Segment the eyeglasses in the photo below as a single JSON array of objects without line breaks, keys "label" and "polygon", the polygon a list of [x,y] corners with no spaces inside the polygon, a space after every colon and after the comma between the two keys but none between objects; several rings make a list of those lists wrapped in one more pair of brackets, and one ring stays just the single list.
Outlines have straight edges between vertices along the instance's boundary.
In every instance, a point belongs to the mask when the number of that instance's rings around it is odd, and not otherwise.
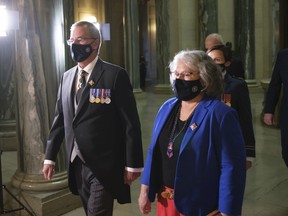
[{"label": "eyeglasses", "polygon": [[73,44],[73,43],[77,43],[77,44],[90,39],[96,40],[98,38],[94,38],[82,37],[79,37],[75,38],[71,38],[67,40],[67,43],[69,46]]},{"label": "eyeglasses", "polygon": [[183,77],[188,79],[191,78],[191,77],[193,73],[191,72],[181,72],[183,73],[175,72],[170,72],[170,75],[177,77]]}]

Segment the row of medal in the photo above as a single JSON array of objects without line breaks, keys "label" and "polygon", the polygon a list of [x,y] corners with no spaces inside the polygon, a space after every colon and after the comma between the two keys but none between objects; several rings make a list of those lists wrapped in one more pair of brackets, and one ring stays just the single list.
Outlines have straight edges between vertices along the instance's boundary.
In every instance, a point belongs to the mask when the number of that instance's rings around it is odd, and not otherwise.
[{"label": "row of medal", "polygon": [[221,101],[225,103],[226,105],[231,107],[231,96],[233,95],[229,94],[222,94],[221,99]]},{"label": "row of medal", "polygon": [[110,104],[111,102],[111,90],[109,89],[104,89],[90,88],[90,94],[89,101],[92,103],[98,103],[105,104],[103,103]]}]

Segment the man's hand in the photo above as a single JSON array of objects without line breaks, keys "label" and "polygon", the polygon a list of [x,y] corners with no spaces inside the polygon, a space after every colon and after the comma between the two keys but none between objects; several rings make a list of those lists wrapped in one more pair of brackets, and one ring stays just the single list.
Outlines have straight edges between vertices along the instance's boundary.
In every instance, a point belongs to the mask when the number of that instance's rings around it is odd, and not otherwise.
[{"label": "man's hand", "polygon": [[44,164],[43,167],[42,172],[43,174],[45,179],[47,180],[51,180],[54,173],[54,165],[48,164]]},{"label": "man's hand", "polygon": [[130,185],[131,185],[134,180],[138,178],[141,174],[141,172],[130,172],[126,170],[125,169],[124,178],[124,183]]},{"label": "man's hand", "polygon": [[252,161],[246,160],[246,170],[250,169],[252,166]]},{"label": "man's hand", "polygon": [[263,119],[263,120],[265,124],[270,126],[273,125],[274,115],[271,113],[265,113]]}]

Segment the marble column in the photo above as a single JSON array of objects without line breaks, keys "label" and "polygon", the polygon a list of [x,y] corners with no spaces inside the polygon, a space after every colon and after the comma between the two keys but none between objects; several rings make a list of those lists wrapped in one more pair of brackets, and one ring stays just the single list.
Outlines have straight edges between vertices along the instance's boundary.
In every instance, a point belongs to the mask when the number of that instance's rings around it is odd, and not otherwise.
[{"label": "marble column", "polygon": [[207,35],[213,33],[217,33],[218,31],[218,16],[217,12],[218,12],[217,8],[218,4],[217,1],[213,0],[199,0],[199,11],[198,9],[199,15],[199,20],[200,48],[204,50],[205,48],[205,39]]},{"label": "marble column", "polygon": [[[14,31],[10,30],[5,33],[7,33],[7,37],[0,37],[0,84],[0,150],[4,152],[17,149],[16,129],[15,112],[15,50],[15,41],[14,39],[15,35]],[[0,5],[5,5],[7,11],[11,11],[12,2],[8,0],[0,0]],[[0,21],[3,22],[3,20]]]},{"label": "marble column", "polygon": [[[64,71],[64,49],[63,26],[63,12],[61,16],[52,13],[58,9],[54,8],[57,4],[53,1],[44,1],[18,0],[19,21],[20,28],[16,33],[16,76],[17,108],[16,112],[18,145],[18,169],[12,181],[13,185],[22,189],[41,191],[44,189],[49,190],[49,186],[63,188],[67,186],[65,174],[64,156],[62,152],[59,155],[56,168],[57,171],[56,176],[63,175],[62,183],[52,184],[43,180],[41,171],[43,164],[45,144],[49,130],[49,126],[53,115],[57,91],[57,84],[60,73]],[[55,19],[53,24],[53,18]]]},{"label": "marble column", "polygon": [[58,196],[67,198],[70,193],[67,188],[67,177],[65,161],[64,149],[60,150],[56,163],[55,174],[51,182],[44,179],[41,171],[43,165],[45,146],[50,125],[53,118],[58,85],[61,74],[65,71],[65,52],[64,23],[63,5],[62,1],[54,0],[45,1],[23,0],[13,0],[13,9],[19,11],[19,24],[20,28],[16,31],[15,42],[16,56],[15,67],[16,111],[16,127],[18,143],[18,168],[11,180],[11,189],[30,209],[36,215],[57,215],[58,208],[63,214],[66,207],[59,207],[55,209],[51,203],[59,202]]},{"label": "marble column", "polygon": [[170,57],[169,48],[169,41],[170,43],[169,34],[170,30],[169,25],[169,20],[168,5],[169,1],[165,0],[157,0],[155,1],[156,11],[156,36],[157,34],[156,41],[156,50],[157,78],[158,84],[168,84],[170,83],[168,73],[169,75],[169,72],[167,66]]},{"label": "marble column", "polygon": [[140,56],[139,47],[139,42],[138,19],[138,1],[125,0],[123,1],[124,7],[124,36],[125,58],[125,67],[127,70],[129,74],[132,85],[135,92],[137,92],[141,91],[140,88],[140,81],[139,60]]},{"label": "marble column", "polygon": [[254,0],[236,0],[234,2],[235,24],[235,55],[241,59],[244,64],[245,73],[246,79],[255,79],[255,42],[254,35],[255,37],[254,31],[255,27],[254,18]]}]

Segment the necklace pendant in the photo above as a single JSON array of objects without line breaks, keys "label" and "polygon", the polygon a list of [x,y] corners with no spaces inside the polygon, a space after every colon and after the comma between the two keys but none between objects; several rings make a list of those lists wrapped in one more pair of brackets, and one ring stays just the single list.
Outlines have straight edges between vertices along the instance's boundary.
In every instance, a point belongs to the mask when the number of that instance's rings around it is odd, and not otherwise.
[{"label": "necklace pendant", "polygon": [[171,141],[168,145],[167,150],[167,156],[170,158],[172,158],[173,154],[173,144]]}]

